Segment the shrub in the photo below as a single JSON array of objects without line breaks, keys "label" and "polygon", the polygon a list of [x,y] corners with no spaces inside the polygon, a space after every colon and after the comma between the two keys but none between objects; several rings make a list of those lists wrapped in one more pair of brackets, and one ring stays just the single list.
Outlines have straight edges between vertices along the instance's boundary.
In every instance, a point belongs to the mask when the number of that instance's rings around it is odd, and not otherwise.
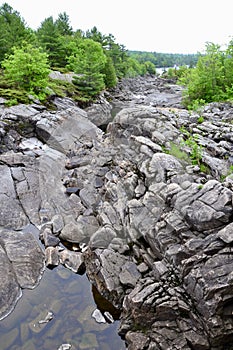
[{"label": "shrub", "polygon": [[2,67],[4,68],[4,75],[10,82],[14,84],[18,87],[26,91],[30,94],[42,100],[45,96],[45,89],[48,83],[48,76],[50,71],[47,59],[47,55],[39,49],[30,44],[24,43],[21,48],[13,47],[13,53],[6,58],[2,63]]}]

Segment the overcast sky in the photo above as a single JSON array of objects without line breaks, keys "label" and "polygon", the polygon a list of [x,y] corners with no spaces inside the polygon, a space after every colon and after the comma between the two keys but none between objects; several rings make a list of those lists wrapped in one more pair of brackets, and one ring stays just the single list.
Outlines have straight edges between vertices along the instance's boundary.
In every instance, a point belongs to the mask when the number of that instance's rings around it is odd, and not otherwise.
[{"label": "overcast sky", "polygon": [[44,19],[50,16],[56,19],[59,13],[66,12],[69,16],[71,24],[74,30],[79,29],[85,31],[96,26],[99,31],[103,34],[113,34],[117,43],[122,44],[129,50],[136,50],[156,52],[181,53],[195,53],[204,51],[206,42],[213,42],[221,45],[228,44],[233,36],[232,0],[155,0],[48,0],[44,1],[16,0],[9,0],[7,1],[0,1],[1,5],[6,2],[21,14],[29,27],[36,29]]}]

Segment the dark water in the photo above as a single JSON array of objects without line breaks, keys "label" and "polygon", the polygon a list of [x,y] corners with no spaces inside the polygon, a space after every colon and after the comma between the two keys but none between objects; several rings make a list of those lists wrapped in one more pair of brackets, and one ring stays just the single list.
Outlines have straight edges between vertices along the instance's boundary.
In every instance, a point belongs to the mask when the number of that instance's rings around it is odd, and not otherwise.
[{"label": "dark water", "polygon": [[[124,343],[117,334],[118,320],[111,324],[107,323],[97,323],[92,316],[93,311],[97,308],[95,301],[99,299],[98,295],[94,294],[95,300],[94,300],[90,283],[85,275],[81,276],[77,275],[65,268],[61,266],[53,270],[46,269],[42,279],[38,287],[33,290],[23,290],[23,296],[19,301],[14,311],[6,318],[0,322],[0,350],[56,350],[63,344],[68,344],[72,345],[71,350],[121,350],[125,349]],[[52,319],[46,323],[41,323],[46,320],[46,316],[51,316]]]}]

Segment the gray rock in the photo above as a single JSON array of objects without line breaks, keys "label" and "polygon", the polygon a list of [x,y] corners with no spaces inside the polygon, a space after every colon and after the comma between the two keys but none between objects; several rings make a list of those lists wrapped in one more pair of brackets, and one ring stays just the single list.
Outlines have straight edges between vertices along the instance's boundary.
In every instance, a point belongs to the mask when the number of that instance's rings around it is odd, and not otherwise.
[{"label": "gray rock", "polygon": [[66,249],[62,251],[61,251],[59,255],[60,257],[60,262],[65,266],[74,272],[79,274],[83,274],[85,271],[85,264],[82,255],[82,253],[69,251]]},{"label": "gray rock", "polygon": [[229,224],[217,233],[217,237],[219,237],[223,242],[224,240],[224,242],[229,244],[233,242],[233,223],[231,223]]},{"label": "gray rock", "polygon": [[76,222],[72,221],[65,225],[61,232],[62,233],[58,236],[62,239],[70,242],[77,243],[87,242],[89,241],[91,236],[98,230],[99,226],[98,222],[94,216],[88,216],[80,215]]},{"label": "gray rock", "polygon": [[[56,120],[52,121],[48,118],[44,118],[38,121],[36,125],[36,131],[40,139],[52,148],[53,148],[61,152],[67,153],[74,146],[76,142],[86,143],[91,141],[102,135],[102,132],[93,124],[87,119],[87,115],[84,111],[77,107],[72,107],[67,109],[56,114]],[[72,133],[69,132],[72,130]]]},{"label": "gray rock", "polygon": [[42,235],[45,247],[50,247],[48,246],[54,247],[58,245],[59,245],[60,241],[60,239],[52,234],[52,232],[50,228],[45,228],[41,234]]},{"label": "gray rock", "polygon": [[150,342],[150,341],[149,337],[138,332],[127,332],[126,337],[126,341],[128,345],[128,349],[131,350],[138,350],[147,349]]},{"label": "gray rock", "polygon": [[62,230],[64,226],[64,223],[62,215],[57,214],[53,216],[51,221],[52,225],[52,230],[55,235],[60,233]]},{"label": "gray rock", "polygon": [[59,252],[57,247],[47,247],[45,250],[45,254],[46,266],[49,267],[53,267],[58,266],[60,261],[59,258]]},{"label": "gray rock", "polygon": [[118,253],[108,249],[97,249],[94,251],[89,250],[84,253],[84,259],[86,267],[88,277],[92,283],[96,286],[98,291],[106,296],[112,302],[115,307],[119,307],[122,301],[123,295],[123,289],[120,283],[119,275],[122,270],[122,268],[128,259]]},{"label": "gray rock", "polygon": [[31,233],[18,232],[0,229],[0,253],[1,257],[0,260],[1,264],[0,275],[0,283],[1,287],[0,291],[1,295],[0,312],[0,318],[4,318],[11,312],[21,295],[21,288],[34,288],[39,283],[44,269],[44,254]]},{"label": "gray rock", "polygon": [[88,119],[94,124],[99,127],[107,125],[112,119],[112,117],[111,112],[112,108],[110,104],[103,96],[99,96],[98,100],[91,106],[85,109]]},{"label": "gray rock", "polygon": [[15,189],[14,181],[12,177],[11,171],[9,167],[5,165],[0,165],[1,188],[0,193],[0,225],[3,227],[15,229],[19,229],[25,226],[29,223],[28,218],[25,214],[25,212],[19,201],[17,197],[18,197]]},{"label": "gray rock", "polygon": [[21,296],[22,294],[19,284],[18,284],[16,276],[11,263],[4,250],[1,245],[0,247],[0,259],[1,263],[0,276],[1,285],[0,294],[0,319],[2,319],[8,315],[12,310]]},{"label": "gray rock", "polygon": [[128,262],[122,266],[122,270],[119,275],[120,282],[124,285],[128,286],[129,287],[135,287],[137,283],[137,282],[141,276],[140,272],[139,272],[135,263],[132,262]]},{"label": "gray rock", "polygon": [[98,248],[107,248],[114,238],[117,236],[115,231],[110,227],[101,227],[93,234],[90,240],[90,244],[89,242],[90,247],[95,249]]}]

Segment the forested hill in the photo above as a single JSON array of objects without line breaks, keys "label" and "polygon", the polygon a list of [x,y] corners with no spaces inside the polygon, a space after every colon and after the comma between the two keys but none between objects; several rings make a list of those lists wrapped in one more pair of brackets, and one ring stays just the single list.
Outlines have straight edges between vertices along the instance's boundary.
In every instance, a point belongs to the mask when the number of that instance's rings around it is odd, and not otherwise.
[{"label": "forested hill", "polygon": [[198,60],[199,54],[183,54],[161,53],[156,52],[134,51],[128,51],[128,54],[133,58],[142,63],[147,62],[151,62],[157,67],[165,67],[182,66],[187,65],[191,67],[195,66]]}]

